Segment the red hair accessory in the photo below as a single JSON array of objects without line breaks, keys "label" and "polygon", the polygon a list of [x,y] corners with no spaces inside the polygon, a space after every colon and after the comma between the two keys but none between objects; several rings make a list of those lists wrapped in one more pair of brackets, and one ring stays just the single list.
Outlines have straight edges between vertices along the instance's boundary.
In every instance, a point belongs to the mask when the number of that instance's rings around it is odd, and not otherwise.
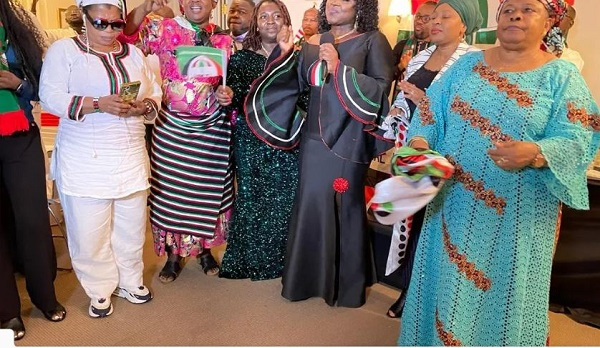
[{"label": "red hair accessory", "polygon": [[349,185],[348,180],[342,177],[337,177],[333,182],[333,187],[335,191],[339,193],[343,193],[347,191],[349,187]]}]

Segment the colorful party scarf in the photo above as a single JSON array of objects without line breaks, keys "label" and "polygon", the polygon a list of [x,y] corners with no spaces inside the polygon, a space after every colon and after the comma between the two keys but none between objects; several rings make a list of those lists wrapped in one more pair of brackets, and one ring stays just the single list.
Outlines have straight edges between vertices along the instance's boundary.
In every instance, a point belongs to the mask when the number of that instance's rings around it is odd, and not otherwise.
[{"label": "colorful party scarf", "polygon": [[425,206],[434,198],[448,178],[453,174],[454,168],[444,157],[434,151],[428,150],[418,150],[408,147],[402,147],[397,149],[392,158],[392,166],[391,171],[394,176],[377,184],[375,188],[375,193],[369,204],[377,220],[381,223],[387,225],[393,225],[393,233],[386,268],[386,275],[391,274],[400,266],[404,258],[407,245],[410,235],[410,217]]},{"label": "colorful party scarf", "polygon": [[[0,136],[9,136],[19,131],[27,131],[29,128],[29,121],[20,106],[15,92],[9,89],[0,89]],[[6,55],[7,45],[8,45],[5,28],[0,23],[0,70],[4,71],[8,71],[9,67]]]}]

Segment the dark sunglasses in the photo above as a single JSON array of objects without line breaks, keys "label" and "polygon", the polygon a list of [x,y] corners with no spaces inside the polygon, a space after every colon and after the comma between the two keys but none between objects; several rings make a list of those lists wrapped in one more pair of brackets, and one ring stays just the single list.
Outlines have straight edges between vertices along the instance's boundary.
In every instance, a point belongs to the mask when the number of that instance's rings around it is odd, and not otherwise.
[{"label": "dark sunglasses", "polygon": [[117,31],[121,31],[125,28],[126,24],[125,20],[120,19],[109,21],[105,19],[100,18],[94,19],[85,11],[84,12],[85,16],[95,29],[102,31],[106,30],[110,24],[113,30]]}]

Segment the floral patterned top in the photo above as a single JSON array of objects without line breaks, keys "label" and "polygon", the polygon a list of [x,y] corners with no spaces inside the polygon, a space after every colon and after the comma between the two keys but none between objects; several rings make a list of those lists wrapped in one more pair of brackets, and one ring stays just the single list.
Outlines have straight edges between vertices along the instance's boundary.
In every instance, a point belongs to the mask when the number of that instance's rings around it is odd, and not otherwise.
[{"label": "floral patterned top", "polygon": [[213,115],[220,107],[214,94],[215,89],[222,81],[222,74],[217,74],[213,76],[189,77],[183,75],[179,69],[175,53],[176,48],[183,46],[191,46],[204,45],[225,50],[228,60],[232,52],[232,38],[214,24],[209,24],[204,28],[196,30],[190,22],[182,16],[172,18],[145,20],[140,27],[138,32],[123,38],[127,42],[141,40],[141,49],[147,54],[155,54],[159,57],[163,91],[164,92],[163,101],[169,110],[179,114],[183,113],[192,116]]}]

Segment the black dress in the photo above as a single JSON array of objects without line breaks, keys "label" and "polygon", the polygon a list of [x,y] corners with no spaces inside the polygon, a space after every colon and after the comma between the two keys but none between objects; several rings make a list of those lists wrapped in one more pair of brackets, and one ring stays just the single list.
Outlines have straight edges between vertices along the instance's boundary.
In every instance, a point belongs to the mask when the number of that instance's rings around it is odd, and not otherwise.
[{"label": "black dress", "polygon": [[[384,141],[379,134],[378,125],[389,108],[387,96],[394,71],[389,43],[380,32],[376,31],[358,35],[336,45],[341,59],[338,68],[330,73],[323,86],[319,86],[319,46],[306,44],[299,53],[290,53],[281,57],[275,52],[265,73],[253,86],[246,101],[248,123],[257,136],[273,146],[283,148],[295,147],[300,141],[299,183],[291,219],[283,279],[283,297],[295,301],[317,296],[324,298],[328,304],[349,307],[358,307],[365,303],[366,287],[371,285],[375,279],[371,242],[366,225],[364,182],[369,163],[376,155],[389,149],[394,144]],[[299,116],[295,103],[300,91],[307,85],[312,86],[306,120]]]}]

